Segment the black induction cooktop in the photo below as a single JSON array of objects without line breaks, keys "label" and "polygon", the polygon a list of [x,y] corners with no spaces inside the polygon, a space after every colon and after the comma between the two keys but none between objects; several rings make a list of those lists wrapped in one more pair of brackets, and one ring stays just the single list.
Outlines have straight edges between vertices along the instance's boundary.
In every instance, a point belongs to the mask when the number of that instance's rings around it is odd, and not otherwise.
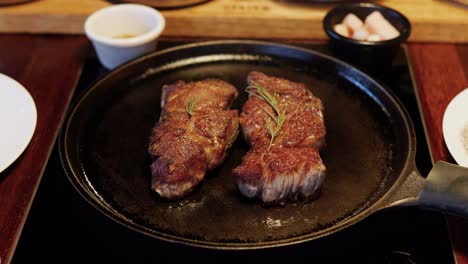
[{"label": "black induction cooktop", "polygon": [[[164,261],[180,261],[187,260],[208,262],[243,261],[273,261],[285,258],[295,262],[322,263],[455,263],[444,216],[438,213],[426,211],[416,208],[395,208],[378,212],[350,228],[325,238],[303,244],[285,247],[252,251],[221,251],[195,248],[159,241],[128,229],[114,222],[96,210],[83,199],[69,182],[60,164],[58,152],[54,150],[46,169],[20,239],[12,263],[154,263]],[[411,115],[417,135],[418,145],[416,160],[418,168],[423,175],[427,174],[432,167],[405,53],[402,48],[391,68],[383,72],[363,68],[399,97]],[[107,73],[100,65],[95,56],[90,56],[83,69],[82,76],[76,90],[76,94],[82,92],[93,82]],[[326,44],[308,44],[300,46],[330,54]],[[181,44],[176,41],[159,42],[159,49]]]}]

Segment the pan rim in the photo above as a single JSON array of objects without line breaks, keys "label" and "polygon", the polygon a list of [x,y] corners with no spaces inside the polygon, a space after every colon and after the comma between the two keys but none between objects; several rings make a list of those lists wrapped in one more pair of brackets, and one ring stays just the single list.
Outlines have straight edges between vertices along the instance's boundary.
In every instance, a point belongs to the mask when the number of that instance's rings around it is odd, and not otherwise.
[{"label": "pan rim", "polygon": [[[405,181],[411,171],[415,170],[414,159],[415,161],[416,141],[415,134],[411,119],[405,108],[396,96],[373,78],[362,71],[347,63],[328,55],[315,51],[291,45],[265,41],[249,40],[218,40],[186,44],[151,53],[125,64],[110,72],[90,85],[87,90],[81,94],[74,104],[70,106],[71,111],[67,114],[66,122],[60,131],[59,140],[59,155],[62,166],[70,182],[78,193],[91,205],[100,212],[114,221],[141,234],[168,242],[210,249],[235,250],[248,250],[272,248],[297,244],[319,239],[347,228],[363,220],[373,213],[385,207],[391,197]],[[347,67],[358,73],[379,88],[396,108],[405,126],[403,129],[407,131],[408,150],[403,168],[393,184],[379,198],[372,202],[369,206],[335,225],[319,231],[288,238],[258,242],[223,242],[203,241],[177,236],[154,230],[139,224],[135,223],[101,201],[84,186],[70,162],[69,153],[67,145],[70,125],[74,116],[91,92],[103,83],[117,75],[123,70],[130,67],[134,67],[143,62],[167,53],[211,45],[260,45],[290,49],[314,55]]]}]

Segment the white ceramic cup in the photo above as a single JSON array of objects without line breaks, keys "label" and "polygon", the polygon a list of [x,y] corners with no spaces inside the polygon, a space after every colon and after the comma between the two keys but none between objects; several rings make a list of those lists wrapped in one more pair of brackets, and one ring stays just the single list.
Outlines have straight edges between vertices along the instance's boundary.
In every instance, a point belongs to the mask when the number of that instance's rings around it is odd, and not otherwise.
[{"label": "white ceramic cup", "polygon": [[157,39],[165,27],[165,20],[161,13],[153,8],[147,6],[136,4],[116,4],[99,10],[90,15],[86,20],[84,27],[85,32],[87,36],[91,41],[96,51],[98,57],[103,66],[111,70],[131,60],[156,49]]}]

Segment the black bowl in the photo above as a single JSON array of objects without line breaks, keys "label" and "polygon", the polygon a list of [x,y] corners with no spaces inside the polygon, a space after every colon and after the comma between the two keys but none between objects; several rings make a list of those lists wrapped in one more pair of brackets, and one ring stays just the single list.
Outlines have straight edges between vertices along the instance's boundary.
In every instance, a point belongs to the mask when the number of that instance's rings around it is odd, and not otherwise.
[{"label": "black bowl", "polygon": [[[401,44],[406,41],[410,34],[411,28],[411,24],[405,16],[396,10],[381,5],[370,3],[352,3],[339,5],[329,11],[324,18],[323,23],[324,30],[330,38],[330,43],[335,55],[351,63],[366,69],[374,70],[384,68],[391,66],[393,60],[399,49]],[[347,14],[352,13],[359,17],[363,21],[372,11],[379,11],[401,34],[397,37],[389,40],[381,41],[363,41],[357,40],[340,35],[333,29],[334,25],[341,23],[343,19]]]}]

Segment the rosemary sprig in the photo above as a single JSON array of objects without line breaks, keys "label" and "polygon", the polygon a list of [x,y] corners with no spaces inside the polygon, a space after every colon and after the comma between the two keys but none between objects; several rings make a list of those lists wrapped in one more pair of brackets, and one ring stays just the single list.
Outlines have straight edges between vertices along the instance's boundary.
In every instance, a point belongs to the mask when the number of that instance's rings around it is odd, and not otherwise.
[{"label": "rosemary sprig", "polygon": [[190,97],[187,101],[185,107],[185,109],[188,115],[191,116],[193,115],[193,111],[195,106],[195,99],[192,97]]},{"label": "rosemary sprig", "polygon": [[268,150],[269,151],[274,140],[278,135],[286,119],[286,109],[281,109],[276,98],[276,93],[271,94],[266,88],[261,85],[257,83],[252,81],[252,84],[246,88],[246,92],[253,96],[255,96],[267,102],[273,109],[275,113],[272,113],[266,109],[262,107],[262,108],[274,122],[267,120],[267,129],[270,135],[270,140]]}]

